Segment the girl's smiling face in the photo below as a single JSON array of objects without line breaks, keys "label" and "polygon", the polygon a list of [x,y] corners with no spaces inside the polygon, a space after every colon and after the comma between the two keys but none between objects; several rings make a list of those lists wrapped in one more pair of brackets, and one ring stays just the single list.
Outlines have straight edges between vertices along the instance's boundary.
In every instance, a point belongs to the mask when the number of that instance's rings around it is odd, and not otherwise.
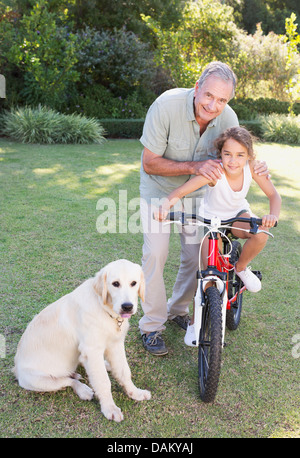
[{"label": "girl's smiling face", "polygon": [[246,164],[249,157],[247,147],[232,138],[230,138],[225,141],[221,151],[221,157],[224,169],[227,174],[233,177],[241,174],[243,169]]}]

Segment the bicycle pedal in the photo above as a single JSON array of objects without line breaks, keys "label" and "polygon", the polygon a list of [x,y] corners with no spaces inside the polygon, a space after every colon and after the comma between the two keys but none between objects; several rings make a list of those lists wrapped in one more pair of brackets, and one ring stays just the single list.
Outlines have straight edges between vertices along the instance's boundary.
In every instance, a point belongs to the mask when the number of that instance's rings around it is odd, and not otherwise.
[{"label": "bicycle pedal", "polygon": [[253,273],[258,277],[261,282],[262,279],[262,275],[261,271],[257,270],[252,270],[252,274]]}]

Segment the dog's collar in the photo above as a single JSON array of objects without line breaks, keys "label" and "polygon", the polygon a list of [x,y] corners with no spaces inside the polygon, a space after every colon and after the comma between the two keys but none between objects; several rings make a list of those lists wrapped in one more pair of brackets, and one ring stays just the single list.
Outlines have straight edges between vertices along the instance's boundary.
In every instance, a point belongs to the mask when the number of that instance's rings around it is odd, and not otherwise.
[{"label": "dog's collar", "polygon": [[121,328],[121,327],[124,321],[124,317],[123,319],[120,315],[114,314],[116,313],[112,314],[110,311],[106,310],[105,310],[108,315],[114,320],[118,323],[117,324],[118,328],[117,328],[120,332]]}]

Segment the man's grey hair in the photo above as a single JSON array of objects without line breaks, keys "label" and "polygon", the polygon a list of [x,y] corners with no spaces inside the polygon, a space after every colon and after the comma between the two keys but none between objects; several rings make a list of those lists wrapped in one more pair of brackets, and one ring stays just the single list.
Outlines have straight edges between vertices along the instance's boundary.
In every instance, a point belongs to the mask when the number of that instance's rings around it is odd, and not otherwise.
[{"label": "man's grey hair", "polygon": [[217,77],[223,80],[228,82],[228,81],[232,82],[233,88],[231,98],[233,98],[235,94],[235,90],[237,83],[237,78],[235,74],[231,68],[227,64],[217,61],[215,61],[208,64],[205,68],[200,77],[198,81],[198,87],[200,88],[208,77],[213,76]]}]

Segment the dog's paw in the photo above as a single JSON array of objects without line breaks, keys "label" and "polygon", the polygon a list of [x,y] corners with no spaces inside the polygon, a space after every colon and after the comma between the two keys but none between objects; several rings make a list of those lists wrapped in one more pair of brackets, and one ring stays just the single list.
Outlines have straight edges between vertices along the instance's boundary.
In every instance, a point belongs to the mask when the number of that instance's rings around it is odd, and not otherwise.
[{"label": "dog's paw", "polygon": [[78,381],[76,381],[76,387],[74,387],[75,390],[80,399],[90,401],[93,397],[94,393],[92,389],[88,386]]},{"label": "dog's paw", "polygon": [[111,371],[112,369],[110,364],[107,360],[103,361],[105,362],[105,366],[107,371]]},{"label": "dog's paw", "polygon": [[75,372],[71,374],[71,378],[72,378],[76,380],[79,380],[83,377],[81,375]]},{"label": "dog's paw", "polygon": [[148,390],[144,390],[136,388],[133,392],[128,393],[131,398],[137,401],[150,400],[151,398],[151,394]]},{"label": "dog's paw", "polygon": [[105,417],[109,420],[113,420],[117,422],[121,422],[123,419],[124,418],[122,412],[120,408],[119,409],[116,405],[112,405],[101,409],[102,412]]}]

